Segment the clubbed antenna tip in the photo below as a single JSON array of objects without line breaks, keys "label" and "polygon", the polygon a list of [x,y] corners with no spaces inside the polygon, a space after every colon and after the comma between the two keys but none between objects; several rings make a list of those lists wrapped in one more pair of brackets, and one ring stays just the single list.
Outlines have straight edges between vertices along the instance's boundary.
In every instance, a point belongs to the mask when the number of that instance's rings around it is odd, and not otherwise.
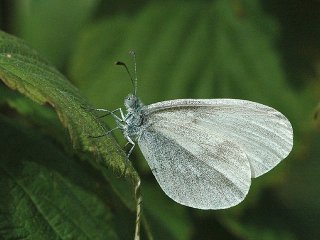
[{"label": "clubbed antenna tip", "polygon": [[115,64],[116,65],[120,65],[125,66],[125,63],[124,63],[120,61],[116,61]]},{"label": "clubbed antenna tip", "polygon": [[136,94],[136,86],[131,74],[126,64],[125,63],[120,61],[116,61],[115,64],[115,65],[119,65],[124,67],[126,70],[129,76],[133,86],[133,90],[135,96]]}]

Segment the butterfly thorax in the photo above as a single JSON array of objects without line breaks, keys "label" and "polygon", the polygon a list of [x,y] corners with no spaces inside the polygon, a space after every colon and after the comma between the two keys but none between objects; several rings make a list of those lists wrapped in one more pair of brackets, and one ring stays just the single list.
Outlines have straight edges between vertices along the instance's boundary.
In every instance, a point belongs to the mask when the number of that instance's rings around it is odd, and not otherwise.
[{"label": "butterfly thorax", "polygon": [[125,135],[136,140],[141,134],[141,128],[143,121],[143,115],[142,111],[143,105],[141,101],[134,95],[129,95],[125,100],[124,104],[126,108],[127,112],[126,116],[125,117],[125,123],[123,127],[123,131]]}]

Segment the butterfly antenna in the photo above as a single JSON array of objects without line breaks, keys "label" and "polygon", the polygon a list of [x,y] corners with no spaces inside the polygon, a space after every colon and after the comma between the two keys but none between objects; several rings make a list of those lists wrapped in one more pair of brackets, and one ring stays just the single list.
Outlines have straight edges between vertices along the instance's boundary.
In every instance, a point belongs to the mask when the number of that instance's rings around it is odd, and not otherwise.
[{"label": "butterfly antenna", "polygon": [[132,55],[134,64],[134,95],[138,94],[137,93],[137,81],[138,83],[137,74],[137,66],[136,59],[136,55],[134,51],[133,51],[128,52]]},{"label": "butterfly antenna", "polygon": [[118,61],[114,63],[117,65],[123,66],[126,70],[129,76],[133,86],[134,95],[136,95],[136,86],[131,74],[127,66],[124,62]]}]

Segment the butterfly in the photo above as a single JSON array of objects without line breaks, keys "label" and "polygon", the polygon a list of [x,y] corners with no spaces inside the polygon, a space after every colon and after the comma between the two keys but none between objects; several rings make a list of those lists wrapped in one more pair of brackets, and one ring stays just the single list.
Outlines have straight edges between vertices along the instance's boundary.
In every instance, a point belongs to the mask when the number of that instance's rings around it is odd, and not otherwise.
[{"label": "butterfly", "polygon": [[[251,183],[251,179],[258,177],[269,171],[288,156],[293,146],[293,130],[290,122],[282,113],[268,106],[251,101],[235,99],[181,99],[159,102],[149,105],[143,105],[137,95],[136,61],[134,54],[135,72],[135,79],[133,79],[126,65],[122,61],[115,64],[125,66],[133,84],[134,91],[125,98],[124,104],[126,108],[126,115],[121,108],[112,111],[97,109],[112,114],[116,120],[117,128],[121,129],[128,142],[132,146],[128,154],[128,158],[137,143],[161,188],[173,200],[183,205],[199,209],[225,209],[236,205],[242,201],[248,193]],[[120,117],[115,114],[116,110],[120,112]]]}]

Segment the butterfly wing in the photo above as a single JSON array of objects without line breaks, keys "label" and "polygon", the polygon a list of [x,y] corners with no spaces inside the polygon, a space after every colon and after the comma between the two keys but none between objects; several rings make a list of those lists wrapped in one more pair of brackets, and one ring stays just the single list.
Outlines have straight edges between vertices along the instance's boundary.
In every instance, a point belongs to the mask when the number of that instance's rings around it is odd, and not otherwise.
[{"label": "butterfly wing", "polygon": [[191,207],[203,209],[214,209],[227,208],[237,204],[243,200],[250,187],[251,177],[256,177],[268,171],[288,155],[292,147],[292,128],[290,123],[280,112],[261,104],[243,100],[224,99],[202,100],[185,99],[161,102],[147,106],[144,110],[144,128],[138,142],[141,150],[161,187],[168,196],[180,203]]},{"label": "butterfly wing", "polygon": [[153,104],[146,107],[145,114],[150,122],[160,119],[176,119],[180,121],[188,122],[206,130],[229,140],[241,147],[248,157],[251,167],[252,177],[257,177],[267,172],[275,166],[289,154],[293,145],[293,130],[291,124],[285,116],[273,108],[257,103],[245,100],[229,99],[202,99],[198,100],[192,99],[182,99],[180,100],[166,101]]},{"label": "butterfly wing", "polygon": [[[240,148],[231,142],[224,140],[215,138],[210,140],[206,139],[209,135],[195,129],[191,129],[186,125],[179,124],[173,121],[169,121],[176,126],[167,127],[170,122],[163,122],[164,125],[150,126],[143,132],[138,142],[141,150],[161,187],[167,195],[177,202],[184,205],[201,209],[214,209],[227,208],[236,204],[242,201],[247,193],[250,186],[250,168],[249,163],[245,155]],[[179,131],[179,127],[183,128],[185,132],[183,134]]]}]

